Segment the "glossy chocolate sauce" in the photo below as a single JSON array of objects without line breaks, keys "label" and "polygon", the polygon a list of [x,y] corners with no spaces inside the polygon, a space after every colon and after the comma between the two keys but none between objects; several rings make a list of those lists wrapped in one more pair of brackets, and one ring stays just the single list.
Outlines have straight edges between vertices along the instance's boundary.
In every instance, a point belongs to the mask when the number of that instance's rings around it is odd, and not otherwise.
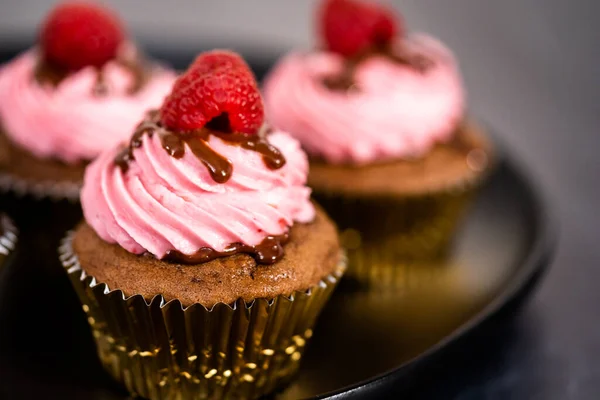
[{"label": "glossy chocolate sauce", "polygon": [[[146,62],[142,57],[130,58],[119,56],[114,61],[131,73],[133,77],[132,84],[127,90],[128,94],[133,95],[140,91],[149,79],[151,71]],[[55,88],[58,84],[73,72],[47,62],[40,58],[34,73],[35,80],[42,84],[49,84]],[[108,88],[104,74],[100,68],[96,68],[97,77],[94,85],[92,89],[92,94],[96,96],[105,96],[108,92]]]},{"label": "glossy chocolate sauce", "polygon": [[236,243],[229,245],[224,251],[219,252],[211,248],[202,248],[193,255],[186,255],[176,251],[169,251],[164,259],[171,262],[189,264],[198,264],[207,262],[219,258],[241,253],[249,254],[260,264],[273,264],[280,260],[284,254],[283,245],[287,243],[289,239],[289,233],[277,236],[268,236],[259,244],[255,246],[251,246],[240,243]]},{"label": "glossy chocolate sauce", "polygon": [[186,149],[186,144],[196,157],[205,165],[214,181],[218,183],[224,183],[229,180],[233,171],[233,167],[228,159],[214,151],[208,144],[209,135],[214,135],[227,142],[261,154],[265,165],[271,169],[279,169],[285,165],[285,159],[282,153],[276,148],[268,143],[266,136],[267,132],[260,132],[254,135],[226,132],[228,125],[221,122],[227,120],[226,116],[215,119],[216,121],[201,129],[180,134],[169,131],[161,125],[160,118],[158,111],[149,112],[147,119],[140,124],[133,135],[129,145],[115,158],[115,164],[121,168],[123,172],[127,172],[130,162],[134,161],[133,150],[141,146],[143,136],[156,134],[160,135],[162,146],[169,155],[175,158],[180,158],[184,156]]},{"label": "glossy chocolate sauce", "polygon": [[402,65],[408,65],[420,73],[424,73],[433,66],[433,61],[421,54],[408,52],[407,50],[402,48],[398,49],[393,48],[389,45],[380,45],[369,49],[345,60],[342,71],[338,74],[333,76],[328,76],[323,79],[324,85],[331,90],[340,91],[346,91],[353,88],[360,90],[357,86],[355,80],[355,74],[358,67],[369,58],[377,56],[385,57],[395,63]]}]

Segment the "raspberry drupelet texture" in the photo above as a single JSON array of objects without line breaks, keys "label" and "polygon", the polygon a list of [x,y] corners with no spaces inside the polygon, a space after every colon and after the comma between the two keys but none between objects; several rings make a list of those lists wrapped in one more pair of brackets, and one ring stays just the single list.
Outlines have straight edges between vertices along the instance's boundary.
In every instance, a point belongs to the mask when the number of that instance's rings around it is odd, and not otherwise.
[{"label": "raspberry drupelet texture", "polygon": [[218,50],[202,54],[194,61],[190,67],[176,82],[171,93],[165,100],[161,109],[161,120],[164,125],[176,131],[183,132],[201,129],[215,119],[226,120],[226,129],[221,124],[221,129],[248,134],[256,134],[264,121],[264,110],[261,96],[254,76],[247,64],[239,55],[228,51]]},{"label": "raspberry drupelet texture", "polygon": [[203,53],[198,56],[197,57],[189,68],[200,74],[209,73],[221,68],[234,69],[240,69],[250,71],[250,69],[245,60],[236,53],[229,50],[215,50]]},{"label": "raspberry drupelet texture", "polygon": [[352,57],[373,47],[387,45],[395,36],[403,34],[400,18],[389,9],[381,5],[354,0],[325,0],[322,6],[318,20],[320,35],[330,51],[335,52],[347,57]]},{"label": "raspberry drupelet texture", "polygon": [[47,63],[66,70],[77,70],[89,66],[100,67],[109,61],[115,58],[125,36],[124,29],[118,17],[111,11],[96,4],[84,2],[67,2],[59,5],[52,10],[42,25],[39,36],[39,41],[43,58]]}]

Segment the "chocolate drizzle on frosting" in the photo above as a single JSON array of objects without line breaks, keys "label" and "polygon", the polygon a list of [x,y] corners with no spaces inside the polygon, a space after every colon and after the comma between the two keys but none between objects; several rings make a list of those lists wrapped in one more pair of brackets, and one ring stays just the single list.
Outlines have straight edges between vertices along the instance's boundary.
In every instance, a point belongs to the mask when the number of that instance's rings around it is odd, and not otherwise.
[{"label": "chocolate drizzle on frosting", "polygon": [[[128,89],[128,94],[133,95],[140,91],[149,79],[151,74],[151,68],[149,68],[148,63],[143,57],[139,56],[133,57],[119,56],[113,61],[127,70],[133,77],[132,84]],[[42,84],[49,84],[54,87],[58,86],[62,80],[69,76],[72,72],[55,65],[51,64],[40,58],[34,73],[34,77],[36,81]],[[101,69],[96,68],[97,77],[91,92],[94,96],[105,96],[108,92],[108,86],[104,75]]]},{"label": "chocolate drizzle on frosting", "polygon": [[390,45],[380,45],[358,54],[345,60],[342,71],[337,75],[324,77],[323,83],[328,89],[339,91],[346,91],[352,88],[356,87],[355,76],[356,69],[369,58],[377,56],[384,57],[395,63],[402,65],[407,65],[419,72],[424,73],[433,66],[433,61],[422,54],[407,51],[405,48],[394,48]]},{"label": "chocolate drizzle on frosting", "polygon": [[271,169],[279,169],[285,165],[285,159],[282,153],[276,148],[268,143],[266,139],[267,132],[263,130],[255,135],[227,132],[226,125],[220,123],[227,116],[216,118],[217,123],[213,123],[206,127],[192,132],[178,133],[172,132],[161,125],[160,118],[158,111],[153,111],[148,114],[147,119],[140,124],[132,137],[129,145],[118,154],[114,161],[124,173],[128,170],[130,162],[134,160],[133,150],[141,146],[143,136],[156,134],[160,136],[162,146],[169,155],[175,158],[180,158],[184,156],[186,149],[186,144],[195,156],[205,165],[214,181],[218,183],[226,183],[230,178],[234,168],[229,160],[213,150],[208,143],[209,136],[214,135],[225,141],[249,150],[257,152],[261,155],[266,166]]},{"label": "chocolate drizzle on frosting", "polygon": [[243,253],[251,255],[259,264],[273,264],[280,260],[284,254],[283,246],[289,239],[289,234],[287,233],[277,236],[268,236],[259,244],[255,246],[251,246],[240,243],[236,243],[229,245],[226,249],[221,252],[205,247],[200,249],[194,254],[190,255],[186,255],[176,251],[169,251],[164,259],[171,262],[190,264],[197,264],[204,263],[222,257],[230,256],[236,254]]}]

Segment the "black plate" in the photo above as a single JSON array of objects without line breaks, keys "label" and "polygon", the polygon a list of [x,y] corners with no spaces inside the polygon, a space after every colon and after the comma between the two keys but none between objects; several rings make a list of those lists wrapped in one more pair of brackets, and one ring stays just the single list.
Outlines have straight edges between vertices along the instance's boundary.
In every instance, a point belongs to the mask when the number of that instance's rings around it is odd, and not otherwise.
[{"label": "black plate", "polygon": [[[455,255],[447,265],[406,272],[413,278],[414,286],[402,292],[388,293],[357,291],[343,284],[324,311],[297,380],[277,397],[284,399],[312,397],[327,398],[373,397],[408,384],[458,340],[506,307],[513,306],[527,294],[547,263],[552,244],[546,207],[524,177],[510,163],[503,163],[487,184],[469,214],[457,239]],[[69,292],[68,281],[53,290],[31,293],[16,283],[6,287],[8,282],[18,278],[18,265],[13,265],[12,274],[7,273],[3,298],[12,293],[2,305],[3,321],[0,349],[0,392],[11,398],[52,398],[125,399],[127,395],[104,374],[93,353],[93,348],[83,316]],[[32,309],[37,309],[34,319],[30,318]]]},{"label": "black plate", "polygon": [[[448,357],[461,357],[454,351],[501,311],[513,311],[530,292],[547,264],[553,246],[554,232],[545,202],[533,185],[511,161],[502,161],[474,203],[457,238],[451,260],[445,265],[407,271],[411,284],[406,290],[393,293],[358,291],[346,284],[342,285],[324,311],[296,381],[276,397],[283,399],[308,398],[374,398],[396,393],[427,377],[439,362],[448,362]],[[28,278],[24,267],[17,262],[4,275],[0,299],[0,397],[14,399],[126,399],[126,393],[105,374],[94,355],[93,344],[82,313],[66,279],[54,283],[52,288],[44,287],[43,282],[33,290],[23,284]]]}]

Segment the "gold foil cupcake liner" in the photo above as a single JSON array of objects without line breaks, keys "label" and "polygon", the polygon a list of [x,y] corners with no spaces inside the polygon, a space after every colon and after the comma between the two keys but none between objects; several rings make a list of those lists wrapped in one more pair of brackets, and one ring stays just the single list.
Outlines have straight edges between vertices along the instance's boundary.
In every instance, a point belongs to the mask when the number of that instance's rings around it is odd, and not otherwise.
[{"label": "gold foil cupcake liner", "polygon": [[19,197],[30,196],[37,200],[49,199],[54,201],[67,200],[74,203],[79,202],[79,194],[82,186],[82,182],[54,181],[34,181],[25,179],[10,173],[0,172],[0,192],[7,193],[11,193]]},{"label": "gold foil cupcake liner", "polygon": [[463,215],[479,187],[480,179],[470,182],[462,182],[441,191],[401,197],[386,196],[356,197],[316,191],[312,194],[339,226],[341,243],[348,255],[348,269],[346,275],[366,288],[371,287],[397,289],[406,289],[426,283],[443,275],[443,270],[448,261],[450,247],[453,236]]},{"label": "gold foil cupcake liner", "polygon": [[0,242],[0,272],[6,263],[7,258],[13,253],[16,247],[17,242],[18,238],[18,230],[14,225],[11,219],[7,216],[2,214],[0,217],[0,225],[1,229]]},{"label": "gold foil cupcake liner", "polygon": [[126,296],[121,290],[111,288],[85,273],[72,249],[72,233],[64,239],[59,251],[61,260],[81,301],[97,345],[98,354],[102,363],[115,379],[123,383],[130,392],[149,399],[253,399],[272,392],[287,382],[297,370],[307,342],[311,338],[317,317],[333,291],[345,269],[345,258],[341,260],[336,271],[305,292],[296,292],[289,296],[279,296],[273,299],[257,299],[249,303],[239,300],[232,304],[219,303],[210,308],[197,304],[185,307],[179,300],[167,300],[159,295],[148,301],[141,295]]}]

